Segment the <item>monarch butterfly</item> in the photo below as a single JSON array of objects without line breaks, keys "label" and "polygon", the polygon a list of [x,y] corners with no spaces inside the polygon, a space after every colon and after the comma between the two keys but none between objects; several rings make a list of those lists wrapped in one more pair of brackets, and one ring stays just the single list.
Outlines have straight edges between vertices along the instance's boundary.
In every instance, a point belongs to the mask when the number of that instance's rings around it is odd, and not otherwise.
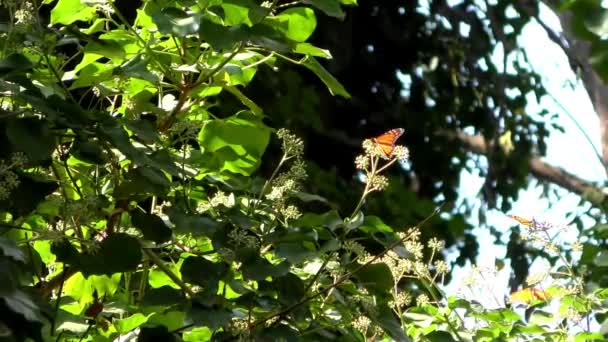
[{"label": "monarch butterfly", "polygon": [[395,147],[395,143],[398,138],[404,133],[404,128],[396,128],[392,129],[377,137],[371,140],[378,145],[382,150],[387,157],[391,155]]},{"label": "monarch butterfly", "polygon": [[534,301],[546,301],[551,299],[551,295],[543,290],[536,288],[527,288],[522,290],[511,293],[510,298],[512,302],[518,301],[523,303],[528,304]]},{"label": "monarch butterfly", "polygon": [[506,215],[509,217],[517,221],[521,224],[528,227],[532,227],[534,224],[534,220],[530,220],[519,216],[513,215]]}]

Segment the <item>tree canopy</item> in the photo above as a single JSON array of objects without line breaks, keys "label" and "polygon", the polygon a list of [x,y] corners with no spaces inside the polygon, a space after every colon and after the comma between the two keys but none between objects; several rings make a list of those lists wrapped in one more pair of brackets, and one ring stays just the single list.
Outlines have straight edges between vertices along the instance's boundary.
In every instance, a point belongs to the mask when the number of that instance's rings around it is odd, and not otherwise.
[{"label": "tree canopy", "polygon": [[[120,338],[142,341],[426,340],[430,341],[563,340],[576,335],[576,341],[603,340],[606,305],[606,199],[601,187],[543,161],[549,132],[562,129],[547,110],[529,113],[528,101],[548,95],[541,77],[532,67],[518,41],[526,24],[537,22],[568,57],[572,70],[580,75],[602,124],[603,164],[608,165],[606,37],[606,11],[599,0],[538,1],[424,0],[305,0],[291,1],[217,0],[42,0],[1,0],[0,5],[0,277],[0,335],[11,341],[112,341]],[[534,179],[544,186],[565,188],[593,206],[591,227],[577,219],[580,241],[554,242],[562,227],[530,218],[514,217],[514,229],[504,233],[482,222],[508,250],[502,261],[511,265],[510,298],[489,309],[474,300],[444,293],[442,285],[453,277],[444,259],[447,248],[458,255],[454,264],[475,263],[480,249],[470,221],[472,202],[481,199],[486,209],[506,212]],[[462,171],[477,170],[486,179],[478,197],[457,208]],[[542,5],[559,15],[563,32],[552,31],[539,13]],[[542,278],[528,272],[534,259],[545,259],[552,266]]]}]

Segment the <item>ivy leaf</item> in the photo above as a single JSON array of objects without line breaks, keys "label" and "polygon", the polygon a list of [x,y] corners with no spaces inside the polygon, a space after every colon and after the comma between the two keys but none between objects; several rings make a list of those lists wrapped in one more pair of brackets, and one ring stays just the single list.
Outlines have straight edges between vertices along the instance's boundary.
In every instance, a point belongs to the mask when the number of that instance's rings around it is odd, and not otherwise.
[{"label": "ivy leaf", "polygon": [[204,216],[187,214],[176,208],[170,208],[166,211],[172,223],[175,224],[175,230],[181,233],[191,233],[196,236],[212,236],[222,224],[219,222]]},{"label": "ivy leaf", "polygon": [[335,17],[343,21],[345,15],[340,6],[340,3],[336,0],[303,0],[302,2],[305,4],[309,4],[317,8],[322,11],[329,16]]},{"label": "ivy leaf", "polygon": [[376,323],[396,341],[403,342],[410,342],[409,338],[405,335],[400,323],[395,316],[390,308],[384,304],[379,304],[373,312],[368,312],[369,318]]},{"label": "ivy leaf", "polygon": [[95,7],[87,5],[79,0],[59,0],[55,7],[51,11],[50,20],[51,24],[61,24],[68,25],[76,21],[90,21],[95,17],[96,11]]},{"label": "ivy leaf", "polygon": [[4,76],[8,73],[15,71],[25,71],[30,70],[33,66],[33,64],[28,58],[21,54],[14,53],[9,55],[0,61],[0,76]]},{"label": "ivy leaf", "polygon": [[227,272],[229,268],[225,263],[221,262],[214,263],[202,257],[188,257],[184,261],[180,270],[184,281],[203,286],[212,293],[216,292],[218,287],[218,283]]},{"label": "ivy leaf", "polygon": [[272,26],[285,34],[286,37],[296,42],[305,42],[312,34],[316,27],[317,21],[313,10],[306,7],[294,7],[283,11],[278,15],[268,19]]},{"label": "ivy leaf", "polygon": [[76,139],[70,149],[70,154],[74,157],[82,161],[89,163],[98,165],[105,164],[108,160],[108,155],[104,151],[98,142],[91,140]]},{"label": "ivy leaf", "polygon": [[147,322],[149,317],[154,314],[153,313],[147,316],[140,313],[136,313],[128,317],[114,321],[113,323],[117,330],[120,334],[124,334],[132,330],[133,330]]},{"label": "ivy leaf", "polygon": [[338,80],[332,75],[313,57],[308,57],[305,61],[301,63],[302,65],[310,70],[318,76],[324,84],[325,84],[332,95],[339,95],[347,99],[351,97],[351,96]]},{"label": "ivy leaf", "polygon": [[214,330],[219,327],[224,326],[232,319],[233,315],[232,311],[223,308],[215,309],[205,308],[197,304],[193,304],[191,308],[187,311],[185,321],[184,323],[186,324],[192,323],[198,326],[204,326]]},{"label": "ivy leaf", "polygon": [[269,277],[278,277],[287,274],[290,268],[290,264],[288,262],[284,261],[277,265],[273,265],[265,259],[258,256],[254,256],[242,264],[242,273],[244,278],[250,280],[263,280]]},{"label": "ivy leaf", "polygon": [[16,188],[11,190],[11,195],[8,199],[0,200],[0,208],[4,208],[16,217],[24,216],[36,208],[44,199],[48,195],[54,192],[58,187],[58,183],[38,179],[33,176],[27,175],[19,175],[19,184]]},{"label": "ivy leaf", "polygon": [[164,222],[159,216],[151,214],[143,213],[139,211],[132,211],[131,216],[132,222],[135,227],[141,230],[143,234],[145,239],[153,241],[157,243],[161,243],[170,240],[172,235],[172,231]]},{"label": "ivy leaf", "polygon": [[107,268],[106,274],[121,272],[125,272],[135,270],[141,261],[142,257],[141,247],[139,242],[136,238],[124,233],[114,233],[107,238],[101,243],[100,252],[101,259]]},{"label": "ivy leaf", "polygon": [[114,120],[106,120],[97,126],[97,133],[99,137],[108,141],[121,152],[139,165],[145,165],[147,160],[147,159],[144,153],[136,149],[131,142],[125,129]]},{"label": "ivy leaf", "polygon": [[391,290],[394,284],[394,280],[389,267],[384,263],[378,263],[376,264],[371,264],[364,267],[354,274],[354,278],[360,281],[363,286],[371,292],[375,294],[382,295],[386,294],[387,292]]},{"label": "ivy leaf", "polygon": [[20,151],[25,153],[28,159],[28,163],[38,165],[43,162],[49,160],[56,145],[55,138],[47,121],[34,118],[22,118],[24,119],[10,120],[6,126],[6,134],[14,150]]},{"label": "ivy leaf", "polygon": [[51,252],[56,256],[58,261],[68,264],[74,265],[78,265],[79,261],[79,253],[77,249],[66,239],[59,239],[61,240],[56,240],[52,242],[51,248]]},{"label": "ivy leaf", "polygon": [[266,125],[262,123],[261,118],[248,111],[241,111],[233,116],[222,120],[214,120],[205,125],[199,134],[198,139],[200,146],[204,148],[206,153],[215,152],[223,161],[224,167],[232,172],[250,175],[259,165],[262,157],[270,138],[270,130]]},{"label": "ivy leaf", "polygon": [[114,273],[131,271],[135,270],[140,263],[142,258],[141,246],[137,239],[125,233],[114,233],[101,242],[98,253],[91,255],[80,255],[79,259],[76,263],[82,271],[83,275],[87,276],[91,275],[102,274],[110,275]]},{"label": "ivy leaf", "polygon": [[0,296],[8,308],[24,316],[27,321],[33,322],[35,321],[42,322],[44,319],[41,312],[39,307],[28,294],[20,290],[17,290],[8,295]]},{"label": "ivy leaf", "polygon": [[170,34],[179,37],[184,37],[197,32],[199,28],[199,24],[200,20],[197,14],[189,14],[179,8],[169,7],[171,8],[166,8],[152,15],[152,20],[157,26],[160,32],[164,34]]},{"label": "ivy leaf", "polygon": [[231,27],[227,27],[216,23],[204,17],[200,20],[199,34],[200,38],[204,40],[212,46],[216,50],[224,50],[232,48],[236,42],[246,40],[250,34],[248,29],[246,26],[240,25]]},{"label": "ivy leaf", "polygon": [[166,176],[162,171],[148,167],[139,167],[129,171],[126,175],[124,180],[115,191],[115,198],[124,199],[135,197],[147,197],[150,195],[162,195],[166,193],[170,187],[170,183]]},{"label": "ivy leaf", "polygon": [[23,251],[16,245],[14,241],[0,236],[0,251],[2,251],[3,255],[11,258],[17,261],[26,263],[26,257]]},{"label": "ivy leaf", "polygon": [[169,306],[181,303],[186,299],[181,291],[166,285],[159,288],[153,288],[147,289],[144,296],[142,300],[142,305],[147,306]]},{"label": "ivy leaf", "polygon": [[292,273],[289,273],[284,276],[278,277],[274,279],[272,283],[278,292],[278,299],[281,303],[285,305],[289,305],[294,304],[300,301],[305,295],[305,286],[303,281],[299,277]]},{"label": "ivy leaf", "polygon": [[281,243],[276,245],[276,253],[278,256],[286,258],[289,262],[293,264],[297,264],[302,262],[306,260],[306,259],[315,255],[315,251],[308,248],[301,242],[291,242],[287,243]]},{"label": "ivy leaf", "polygon": [[343,225],[344,223],[343,219],[339,215],[339,214],[336,210],[332,210],[322,214],[306,213],[302,215],[299,219],[294,222],[294,226],[315,227],[322,226],[334,230]]}]

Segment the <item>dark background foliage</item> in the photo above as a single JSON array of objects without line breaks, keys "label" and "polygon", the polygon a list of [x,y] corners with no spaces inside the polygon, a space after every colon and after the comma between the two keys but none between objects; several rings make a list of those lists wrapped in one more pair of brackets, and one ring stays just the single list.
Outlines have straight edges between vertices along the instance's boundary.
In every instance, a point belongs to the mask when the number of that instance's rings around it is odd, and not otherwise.
[{"label": "dark background foliage", "polygon": [[[468,207],[455,208],[461,170],[477,169],[487,178],[479,197],[487,207],[508,211],[519,190],[527,185],[528,168],[526,162],[529,156],[544,153],[545,123],[534,120],[524,112],[526,94],[531,92],[540,97],[544,92],[538,75],[523,62],[504,61],[504,65],[494,65],[502,59],[491,57],[496,49],[516,50],[515,39],[529,19],[528,13],[502,1],[483,10],[469,0],[451,8],[446,1],[430,1],[428,11],[421,11],[419,1],[364,1],[356,7],[349,8],[343,21],[321,15],[313,40],[316,45],[331,51],[334,58],[324,64],[352,95],[351,99],[340,98],[323,91],[324,85],[309,72],[289,66],[277,73],[264,69],[247,93],[263,107],[275,125],[290,127],[303,136],[308,156],[315,164],[309,188],[334,200],[345,213],[355,205],[360,183],[357,179],[353,159],[360,150],[360,142],[394,127],[404,127],[406,132],[400,141],[411,149],[410,164],[392,170],[391,188],[368,202],[368,213],[377,214],[393,225],[406,226],[419,219],[435,205],[443,204],[450,215],[437,220],[425,234],[446,239],[449,246],[461,240],[459,262],[474,261],[478,247],[474,236],[469,236],[464,218],[471,214]],[[489,164],[471,153],[453,134],[466,129],[469,133],[482,135],[489,142],[509,130],[517,142],[515,150],[508,155],[495,143]],[[507,6],[516,13],[507,15]],[[504,74],[504,66],[513,71]]]}]

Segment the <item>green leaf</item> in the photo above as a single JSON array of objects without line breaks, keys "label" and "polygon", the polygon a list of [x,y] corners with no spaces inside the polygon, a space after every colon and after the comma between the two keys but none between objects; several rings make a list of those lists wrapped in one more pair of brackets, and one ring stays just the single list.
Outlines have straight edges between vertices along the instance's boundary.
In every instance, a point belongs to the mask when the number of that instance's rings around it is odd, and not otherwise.
[{"label": "green leaf", "polygon": [[14,150],[24,152],[28,159],[28,163],[36,165],[49,159],[56,145],[55,137],[51,130],[47,121],[40,120],[36,118],[22,118],[24,119],[9,120],[6,126],[6,134]]},{"label": "green leaf", "polygon": [[139,120],[125,120],[125,126],[133,132],[135,137],[149,144],[153,143],[160,142],[160,137],[157,130],[154,126],[150,121],[146,120],[139,119]]},{"label": "green leaf", "polygon": [[16,71],[26,71],[30,70],[33,66],[33,64],[28,58],[21,54],[15,53],[9,55],[0,61],[0,76],[3,76],[11,72]]},{"label": "green leaf", "polygon": [[344,19],[345,15],[340,6],[340,3],[336,0],[303,0],[302,2],[313,6],[317,8],[322,11],[329,16],[335,17],[341,20]]},{"label": "green leaf", "polygon": [[217,229],[221,227],[221,223],[205,216],[187,214],[176,208],[169,208],[167,212],[172,223],[175,224],[175,230],[181,233],[191,233],[195,236],[200,236],[202,235],[210,237],[215,233]]},{"label": "green leaf", "polygon": [[208,19],[203,17],[200,22],[199,33],[200,38],[204,40],[212,46],[216,50],[224,50],[233,48],[236,42],[247,40],[250,34],[248,28],[245,26],[239,26],[227,27],[216,23]]},{"label": "green leaf", "polygon": [[449,332],[443,331],[434,331],[424,336],[430,341],[433,342],[444,342],[442,341],[449,342],[453,342],[457,341]]},{"label": "green leaf", "polygon": [[280,14],[274,17],[268,18],[268,20],[273,27],[284,33],[287,38],[297,42],[304,42],[311,36],[315,29],[317,24],[315,15],[312,9],[305,7],[293,7],[281,12]]},{"label": "green leaf", "polygon": [[185,298],[182,291],[173,288],[166,285],[158,288],[153,288],[147,289],[144,296],[142,300],[142,305],[147,306],[169,306],[179,304],[185,301]]},{"label": "green leaf", "polygon": [[138,168],[130,170],[126,175],[124,180],[116,190],[114,194],[116,198],[125,199],[135,197],[141,197],[145,198],[151,195],[164,195],[168,190],[171,184],[163,172],[153,168],[147,167],[138,167]]},{"label": "green leaf", "polygon": [[4,296],[0,296],[1,299],[3,299],[7,307],[11,309],[11,310],[20,314],[27,320],[31,322],[37,321],[41,323],[44,319],[41,312],[39,307],[30,296],[26,293],[20,290],[16,290],[9,295]]},{"label": "green leaf", "polygon": [[212,336],[212,332],[209,328],[205,327],[201,328],[195,328],[189,331],[183,333],[183,341],[187,342],[191,342],[210,341]]},{"label": "green leaf", "polygon": [[11,190],[11,196],[5,200],[0,200],[0,208],[3,208],[9,211],[13,216],[18,217],[26,215],[36,208],[38,204],[44,200],[46,196],[54,192],[58,187],[57,183],[37,179],[29,175],[19,175],[19,184],[16,188]]},{"label": "green leaf", "polygon": [[95,7],[86,5],[79,0],[59,0],[55,7],[51,11],[50,20],[51,24],[61,24],[68,25],[76,21],[89,21],[95,18],[96,12]]},{"label": "green leaf", "polygon": [[327,50],[319,48],[308,43],[299,43],[295,45],[294,52],[307,55],[324,58],[329,59],[333,58],[332,57],[331,53]]},{"label": "green leaf", "polygon": [[243,263],[241,268],[242,272],[244,278],[250,280],[263,280],[269,277],[278,277],[287,274],[290,268],[290,264],[286,261],[284,261],[277,265],[273,265],[265,259],[258,256],[254,256],[254,257],[250,259]]},{"label": "green leaf", "polygon": [[322,214],[305,213],[297,220],[293,223],[295,226],[314,227],[312,228],[321,226],[329,228],[330,230],[334,230],[344,224],[343,219],[339,215],[339,214],[336,210],[332,210]]},{"label": "green leaf", "polygon": [[102,241],[96,254],[90,255],[83,254],[77,255],[74,254],[75,248],[66,242],[56,245],[54,243],[52,251],[57,255],[58,259],[76,265],[82,272],[86,276],[100,274],[110,275],[114,273],[131,271],[135,270],[141,261],[142,255],[140,244],[137,239],[124,233],[114,233]]},{"label": "green leaf", "polygon": [[294,264],[298,264],[315,255],[315,251],[310,249],[306,247],[302,241],[298,242],[281,243],[276,245],[276,251],[275,251],[278,256],[286,258],[290,263]]},{"label": "green leaf", "polygon": [[196,326],[200,326],[207,327],[212,330],[216,329],[227,324],[231,319],[233,315],[232,311],[223,308],[215,309],[204,308],[199,305],[193,305],[187,312],[184,324],[185,323],[187,325],[191,323],[195,324]]},{"label": "green leaf", "polygon": [[369,318],[376,323],[396,341],[403,342],[408,342],[410,341],[404,333],[403,329],[400,323],[395,316],[390,308],[384,304],[379,304],[373,312],[368,312]]},{"label": "green leaf", "polygon": [[389,267],[384,263],[378,263],[376,264],[371,264],[366,266],[354,274],[354,277],[367,289],[371,292],[380,295],[386,294],[387,292],[391,290],[394,284],[394,280]]},{"label": "green leaf", "polygon": [[[147,325],[161,325],[167,327],[169,331],[175,331],[179,330],[184,327],[185,311],[181,310],[179,306],[176,305],[179,311],[165,311],[169,309],[163,308],[163,311],[158,311],[148,319]],[[173,303],[170,305],[174,305],[177,303]]]},{"label": "green leaf", "polygon": [[147,322],[150,315],[146,316],[140,313],[136,313],[126,318],[117,320],[113,323],[117,330],[120,334],[124,334],[128,332],[137,328]]},{"label": "green leaf", "polygon": [[191,34],[197,33],[199,29],[200,18],[198,14],[189,14],[178,8],[171,7],[163,9],[159,12],[152,14],[152,20],[157,26],[160,32],[164,34],[171,34],[178,37],[184,37]]},{"label": "green leaf", "polygon": [[132,211],[131,214],[131,219],[134,226],[142,231],[145,239],[153,241],[157,243],[161,243],[170,240],[172,235],[172,231],[164,222],[159,216],[151,214],[143,213],[139,211]]},{"label": "green leaf", "polygon": [[224,159],[224,168],[236,173],[247,175],[251,174],[259,165],[262,157],[270,138],[270,129],[262,123],[261,118],[248,111],[242,111],[224,120],[217,119],[210,122],[205,125],[199,134],[198,140],[200,145],[205,149],[205,153],[218,153],[220,158]]},{"label": "green leaf", "polygon": [[222,262],[215,263],[202,257],[187,257],[183,263],[180,270],[184,281],[202,286],[210,290],[211,294],[217,292],[218,284],[219,282],[229,270],[229,266]]},{"label": "green leaf", "polygon": [[145,154],[141,151],[135,148],[131,142],[129,136],[124,128],[115,121],[113,120],[106,120],[97,126],[97,133],[99,137],[110,142],[115,147],[129,158],[139,165],[145,165],[148,160]]},{"label": "green leaf", "polygon": [[106,274],[110,273],[123,272],[135,270],[141,261],[142,255],[140,243],[137,239],[127,234],[121,233],[114,233],[107,238],[101,243],[99,255],[106,267],[111,272],[105,271]]},{"label": "green leaf", "polygon": [[[164,286],[170,287],[174,289],[181,290],[180,286],[173,281],[165,272],[159,269],[155,268],[150,271],[148,278],[148,282],[152,288],[160,288]],[[180,267],[184,260],[180,258],[176,263],[165,263],[165,267],[167,268],[174,274],[181,279]]]},{"label": "green leaf", "polygon": [[273,280],[272,284],[278,292],[278,299],[282,304],[287,305],[291,305],[296,303],[300,301],[306,294],[305,289],[305,285],[303,281],[297,276],[292,273],[287,274]]},{"label": "green leaf", "polygon": [[76,139],[73,144],[70,150],[70,154],[74,157],[82,161],[89,163],[98,165],[106,163],[109,159],[108,155],[107,155],[98,142],[91,140]]},{"label": "green leaf", "polygon": [[335,77],[328,72],[314,57],[308,57],[304,62],[300,63],[307,68],[315,73],[327,87],[332,95],[339,95],[345,98],[350,98],[351,96]]},{"label": "green leaf", "polygon": [[600,341],[605,340],[605,336],[600,333],[584,332],[583,332],[576,334],[576,335],[574,339],[575,342],[594,341]]},{"label": "green leaf", "polygon": [[345,219],[345,226],[348,232],[349,231],[355,229],[359,227],[363,224],[365,217],[364,213],[360,211],[353,218],[349,218]]},{"label": "green leaf", "polygon": [[14,260],[26,263],[26,257],[23,251],[16,245],[14,241],[0,236],[0,251],[2,251],[3,255],[9,257],[13,258]]},{"label": "green leaf", "polygon": [[52,242],[51,248],[51,252],[56,256],[58,261],[68,264],[77,265],[79,261],[79,253],[77,249],[66,239],[59,239],[61,240],[56,240]]}]

